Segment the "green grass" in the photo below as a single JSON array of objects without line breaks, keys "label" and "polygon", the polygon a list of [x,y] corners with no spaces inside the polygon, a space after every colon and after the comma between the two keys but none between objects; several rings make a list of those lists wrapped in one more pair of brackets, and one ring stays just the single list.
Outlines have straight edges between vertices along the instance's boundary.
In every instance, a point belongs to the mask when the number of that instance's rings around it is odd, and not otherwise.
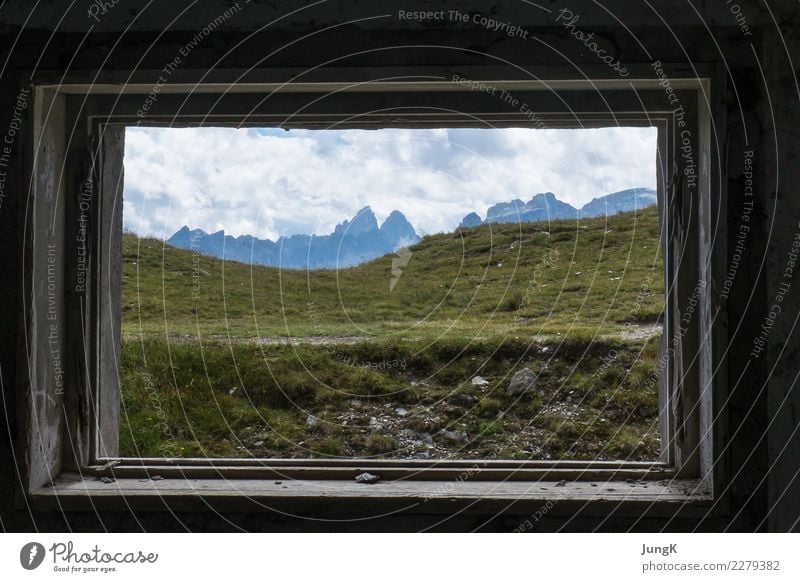
[{"label": "green grass", "polygon": [[[419,444],[405,445],[394,438],[404,430],[435,435],[439,430],[464,431],[470,440],[459,447],[436,447],[431,453],[441,457],[516,458],[524,451],[528,458],[653,458],[657,453],[657,382],[642,381],[656,376],[657,343],[606,342],[533,345],[518,340],[473,342],[460,348],[448,343],[430,345],[417,341],[382,345],[372,342],[337,347],[343,357],[314,346],[269,346],[181,343],[172,345],[160,338],[143,342],[125,341],[122,353],[123,417],[121,452],[127,456],[280,457],[371,456],[406,457],[418,452]],[[526,366],[540,376],[534,393],[512,398],[504,392],[510,375]],[[371,366],[381,362],[368,359],[385,353],[405,366]],[[614,365],[599,375],[597,364],[610,353],[615,353]],[[452,403],[455,394],[471,397],[472,404],[461,406]],[[489,385],[475,387],[469,380],[479,374]]]},{"label": "green grass", "polygon": [[[224,261],[173,248],[157,240],[124,235],[121,453],[125,456],[475,458],[550,459],[656,459],[658,454],[657,337],[622,335],[641,325],[658,323],[663,303],[663,279],[655,208],[604,219],[511,225],[490,225],[427,237],[411,248],[412,256],[391,292],[392,255],[347,270],[291,271]],[[539,376],[535,392],[513,398],[504,392],[512,374],[527,366]],[[475,375],[486,379],[487,385],[472,385]],[[452,434],[465,435],[464,442],[453,442]],[[278,343],[278,338],[292,338],[292,345]]]},{"label": "green grass", "polygon": [[122,310],[124,335],[221,336],[240,338],[262,336],[451,337],[506,335],[511,332],[532,334],[611,333],[630,323],[656,323],[663,307],[663,278],[655,207],[643,211],[581,221],[559,221],[548,224],[489,225],[426,237],[411,248],[411,257],[391,292],[392,254],[354,268],[339,270],[298,271],[255,266],[201,256],[165,245],[162,241],[125,235]]}]

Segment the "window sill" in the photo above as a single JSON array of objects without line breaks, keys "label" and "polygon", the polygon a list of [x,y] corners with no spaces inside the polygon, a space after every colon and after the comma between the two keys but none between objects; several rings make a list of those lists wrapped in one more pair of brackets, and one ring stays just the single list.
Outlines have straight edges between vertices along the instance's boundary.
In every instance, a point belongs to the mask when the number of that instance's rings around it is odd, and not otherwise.
[{"label": "window sill", "polygon": [[295,480],[200,478],[174,479],[120,478],[112,480],[64,472],[52,485],[41,488],[31,495],[31,503],[38,509],[85,510],[192,510],[205,509],[241,511],[276,510],[307,513],[356,512],[360,514],[396,511],[451,514],[455,512],[533,514],[549,501],[553,504],[552,514],[572,514],[577,507],[584,513],[608,514],[609,508],[631,514],[653,513],[667,515],[707,512],[711,504],[711,496],[702,490],[698,480],[630,481],[576,481],[572,482],[534,481],[386,481],[369,485],[347,480]]}]

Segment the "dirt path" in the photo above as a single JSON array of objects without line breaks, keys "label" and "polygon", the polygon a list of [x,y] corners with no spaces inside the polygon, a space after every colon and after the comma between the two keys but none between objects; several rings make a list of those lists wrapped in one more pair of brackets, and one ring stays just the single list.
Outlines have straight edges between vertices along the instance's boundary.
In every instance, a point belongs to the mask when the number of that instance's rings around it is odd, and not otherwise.
[{"label": "dirt path", "polygon": [[[226,343],[242,344],[247,343],[266,346],[285,345],[305,345],[316,346],[353,345],[378,339],[374,336],[313,336],[299,337],[265,336],[250,338],[230,337],[226,335],[208,335],[201,338],[203,342]],[[647,325],[630,325],[618,332],[609,334],[601,334],[597,336],[597,340],[610,340],[617,339],[629,341],[634,340],[645,340],[660,335],[663,331],[663,326],[659,324],[651,324]],[[538,334],[530,336],[532,340],[538,343],[546,343],[557,341],[562,336],[546,334]],[[189,343],[198,341],[197,336],[178,335],[169,337],[171,342],[180,343]],[[471,339],[478,340],[482,338],[476,337]],[[130,337],[125,339],[134,339],[134,335]]]},{"label": "dirt path", "polygon": [[663,325],[659,324],[652,324],[650,325],[632,325],[627,329],[616,334],[612,334],[602,337],[610,339],[639,340],[647,339],[663,334]]}]

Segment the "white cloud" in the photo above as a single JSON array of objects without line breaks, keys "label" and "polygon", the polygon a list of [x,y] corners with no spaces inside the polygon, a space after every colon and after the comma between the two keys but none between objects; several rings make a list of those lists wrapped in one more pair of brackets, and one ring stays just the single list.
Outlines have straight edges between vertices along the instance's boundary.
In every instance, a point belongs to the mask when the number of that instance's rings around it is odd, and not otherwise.
[{"label": "white cloud", "polygon": [[211,128],[129,128],[126,133],[124,226],[140,234],[167,237],[184,225],[212,232],[223,229],[233,235],[249,234],[274,240],[282,234],[309,233],[325,234],[368,204],[382,221],[393,209],[401,210],[421,233],[452,230],[466,213],[475,211],[484,216],[489,205],[517,198],[528,200],[537,192],[553,191],[560,199],[579,207],[594,197],[633,187],[656,187],[656,130],[652,128],[609,128],[580,130],[476,129],[299,130]]}]

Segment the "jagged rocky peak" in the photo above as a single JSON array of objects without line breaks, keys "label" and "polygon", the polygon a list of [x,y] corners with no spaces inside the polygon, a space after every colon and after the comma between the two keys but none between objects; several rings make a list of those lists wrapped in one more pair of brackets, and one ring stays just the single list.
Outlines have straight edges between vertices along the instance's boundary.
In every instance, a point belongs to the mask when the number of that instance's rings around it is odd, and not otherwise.
[{"label": "jagged rocky peak", "polygon": [[175,246],[186,246],[191,244],[193,239],[209,236],[206,232],[201,229],[191,229],[187,226],[184,226],[173,234],[168,240],[169,243]]},{"label": "jagged rocky peak", "polygon": [[545,204],[558,203],[565,204],[558,200],[554,193],[550,192],[545,192],[543,193],[538,193],[533,195],[530,201],[525,205],[528,207],[539,204]]},{"label": "jagged rocky peak", "polygon": [[519,199],[515,199],[509,202],[503,202],[496,204],[488,209],[487,214],[486,222],[496,222],[505,217],[515,215],[521,211],[525,207],[525,203]]},{"label": "jagged rocky peak", "polygon": [[393,210],[383,223],[380,228],[383,230],[387,228],[392,228],[396,225],[404,227],[404,226],[409,224],[409,223],[404,214],[397,210]]},{"label": "jagged rocky peak", "polygon": [[464,217],[461,222],[460,225],[461,228],[470,228],[480,226],[483,222],[479,215],[475,212],[471,212]]},{"label": "jagged rocky peak", "polygon": [[378,229],[378,224],[377,219],[370,206],[366,206],[359,210],[351,220],[346,220],[335,227],[335,234],[354,236]]},{"label": "jagged rocky peak", "polygon": [[527,222],[568,218],[575,218],[577,210],[567,203],[559,201],[551,191],[534,195],[527,204],[516,198],[510,202],[496,204],[488,209],[485,223],[504,223]]},{"label": "jagged rocky peak", "polygon": [[388,239],[392,244],[398,247],[403,246],[417,242],[419,238],[414,228],[401,211],[393,210],[381,226],[380,230]]},{"label": "jagged rocky peak", "polygon": [[534,195],[526,205],[526,210],[544,210],[547,215],[546,218],[552,219],[567,218],[574,218],[577,214],[577,209],[568,203],[560,201],[551,191]]}]

